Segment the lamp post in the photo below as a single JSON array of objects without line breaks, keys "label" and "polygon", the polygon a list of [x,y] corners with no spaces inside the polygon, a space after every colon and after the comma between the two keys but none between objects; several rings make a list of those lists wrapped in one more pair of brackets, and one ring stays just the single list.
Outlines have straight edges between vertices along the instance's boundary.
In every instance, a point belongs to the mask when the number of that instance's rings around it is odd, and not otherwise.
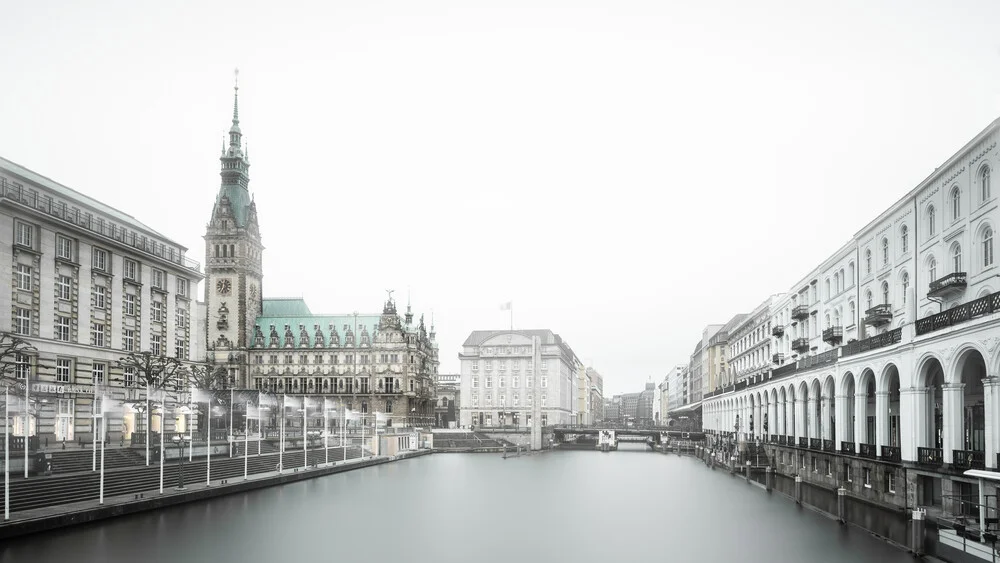
[{"label": "lamp post", "polygon": [[181,434],[175,434],[172,439],[173,442],[178,445],[179,449],[180,472],[179,473],[179,483],[175,490],[186,490],[184,483],[184,448],[188,443],[188,437]]}]

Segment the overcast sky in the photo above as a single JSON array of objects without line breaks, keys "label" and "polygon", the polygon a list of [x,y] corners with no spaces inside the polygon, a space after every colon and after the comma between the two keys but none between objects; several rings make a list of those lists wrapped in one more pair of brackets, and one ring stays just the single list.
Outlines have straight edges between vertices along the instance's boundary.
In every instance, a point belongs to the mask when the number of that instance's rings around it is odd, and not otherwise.
[{"label": "overcast sky", "polygon": [[415,312],[436,315],[442,372],[457,372],[459,347],[471,330],[507,328],[500,303],[513,300],[515,328],[550,328],[564,337],[582,360],[604,374],[606,394],[637,390],[649,377],[659,382],[673,364],[686,363],[706,323],[721,323],[788,288],[1000,114],[1000,1],[799,2],[373,1],[357,2],[8,2],[3,9],[4,49],[0,50],[0,155],[134,215],[190,249],[188,256],[204,263],[203,234],[219,184],[219,151],[231,119],[233,68],[240,67],[240,122],[251,156],[251,179],[264,239],[265,296],[303,296],[315,313],[378,312],[390,287],[402,304],[409,288]]}]

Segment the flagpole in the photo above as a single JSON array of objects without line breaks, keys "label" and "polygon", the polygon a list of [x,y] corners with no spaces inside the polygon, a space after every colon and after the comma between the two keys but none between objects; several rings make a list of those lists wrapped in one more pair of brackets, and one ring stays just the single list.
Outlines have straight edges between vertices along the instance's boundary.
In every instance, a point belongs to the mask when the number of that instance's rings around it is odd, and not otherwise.
[{"label": "flagpole", "polygon": [[[212,450],[211,443],[211,423],[212,405],[211,400],[206,404],[207,418],[207,426],[206,430],[207,442],[207,458],[206,481],[206,486],[210,486],[211,482],[210,473],[210,463]],[[214,398],[214,394],[210,396]]]},{"label": "flagpole", "polygon": [[248,433],[249,409],[250,404],[248,400],[246,404],[245,429],[245,444],[244,461],[245,459],[244,468],[244,480],[247,480],[248,474],[248,441],[249,431]]},{"label": "flagpole", "polygon": [[303,407],[303,427],[302,431],[303,443],[304,462],[303,469],[307,468],[307,438],[306,434],[307,420],[307,400],[304,394],[302,403]]},{"label": "flagpole", "polygon": [[365,430],[364,413],[361,416],[361,458],[364,459],[364,448],[365,434]]},{"label": "flagpole", "polygon": [[10,480],[9,471],[9,441],[10,437],[9,430],[10,417],[9,406],[9,386],[5,385],[4,438],[5,453],[4,462],[5,520],[9,520],[10,516],[10,495],[9,484]]},{"label": "flagpole", "polygon": [[324,439],[325,461],[325,465],[329,467],[329,447],[328,442],[329,432],[328,409],[327,399],[325,396],[324,399],[323,405],[324,411],[324,434],[323,432]]},{"label": "flagpole", "polygon": [[150,410],[150,404],[149,400],[150,396],[150,391],[149,384],[147,381],[146,390],[146,399],[145,424],[146,428],[145,431],[146,435],[145,442],[145,446],[146,466],[150,466],[150,455],[149,448],[151,437],[151,418],[152,414]]},{"label": "flagpole", "polygon": [[[92,428],[93,432],[92,441],[92,451],[93,449],[92,458],[92,471],[97,471],[97,461],[96,457],[97,449],[97,444],[96,435],[97,437],[96,420],[97,416],[92,407]],[[95,385],[95,390],[94,403],[92,404],[96,404],[96,391],[97,389]]]},{"label": "flagpole", "polygon": [[163,396],[163,401],[161,405],[161,427],[160,458],[160,494],[163,495],[164,481],[164,467],[165,463],[164,440],[164,422],[163,422],[165,411],[165,396]]},{"label": "flagpole", "polygon": [[228,433],[229,449],[230,449],[229,456],[231,459],[233,456],[233,420],[234,398],[234,389],[231,388],[230,415]]},{"label": "flagpole", "polygon": [[189,401],[189,418],[188,422],[189,430],[189,441],[191,445],[189,449],[189,462],[191,462],[193,458],[193,448],[194,444],[193,439],[193,405],[190,397],[188,403]]},{"label": "flagpole", "polygon": [[28,456],[30,441],[30,403],[29,399],[30,377],[30,368],[25,375],[25,428],[24,432],[25,436],[24,453],[24,476],[27,480],[29,471],[28,464]]},{"label": "flagpole", "polygon": [[279,474],[282,472],[284,443],[284,411],[286,400],[286,395],[283,394],[280,414],[281,418],[279,436],[279,459],[278,470]]},{"label": "flagpole", "polygon": [[[103,431],[102,433],[101,448],[100,480],[99,504],[103,505],[104,495],[105,460],[105,436]],[[105,414],[106,406],[104,403],[104,399],[102,396],[102,431],[105,425]]]},{"label": "flagpole", "polygon": [[342,405],[343,411],[342,415],[341,434],[341,444],[343,448],[343,461],[347,461],[347,449],[345,432],[346,422],[346,411],[347,413],[346,405]]}]

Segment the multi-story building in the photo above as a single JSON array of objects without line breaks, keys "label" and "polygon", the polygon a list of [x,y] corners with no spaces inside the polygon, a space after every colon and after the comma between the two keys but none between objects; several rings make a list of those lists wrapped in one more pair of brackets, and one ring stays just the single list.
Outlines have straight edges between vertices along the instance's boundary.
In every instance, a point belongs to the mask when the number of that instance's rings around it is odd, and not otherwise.
[{"label": "multi-story building", "polygon": [[1000,165],[1000,123],[997,119],[898,201],[889,207],[771,304],[773,354],[784,354],[784,362],[763,376],[706,400],[706,424],[715,432],[732,431],[736,417],[769,421],[769,425],[741,426],[739,439],[758,438],[771,442],[779,472],[796,474],[822,487],[844,487],[848,495],[896,508],[926,507],[931,514],[955,508],[944,497],[977,498],[979,484],[961,472],[970,468],[997,468],[1000,445],[1000,382],[1000,269],[996,266],[994,232],[1000,220],[996,187],[992,186],[992,170]]},{"label": "multi-story building", "polygon": [[605,417],[604,409],[605,401],[603,395],[603,378],[601,374],[591,367],[587,367],[587,372],[590,382],[590,388],[589,392],[591,413],[591,423],[602,421]]},{"label": "multi-story building", "polygon": [[743,313],[737,315],[708,339],[703,369],[704,373],[703,397],[709,393],[723,386],[723,382],[727,379],[727,363],[730,331],[746,317]]},{"label": "multi-story building", "polygon": [[696,403],[701,401],[704,393],[708,391],[706,374],[708,361],[707,360],[707,350],[709,341],[723,326],[716,324],[706,326],[703,330],[701,339],[697,341],[694,351],[690,357],[689,366],[690,379],[689,384],[689,403]]},{"label": "multi-story building", "polygon": [[610,398],[606,398],[604,408],[604,421],[611,423],[618,423],[622,422],[621,401],[621,395],[614,395]]},{"label": "multi-story building", "polygon": [[623,423],[632,424],[636,424],[638,417],[640,393],[625,393],[621,395],[621,415]]},{"label": "multi-story building", "polygon": [[[571,424],[573,414],[573,381],[579,362],[569,345],[558,335],[547,329],[535,330],[495,330],[473,331],[466,340],[459,355],[461,367],[461,426],[528,426],[531,422],[531,410],[536,400],[540,401],[542,425]],[[533,339],[536,335],[541,340],[541,360],[536,372],[533,363]]]},{"label": "multi-story building", "polygon": [[[13,434],[68,442],[93,433],[92,407],[96,391],[126,402],[145,399],[145,387],[140,388],[140,374],[118,366],[117,360],[131,352],[146,351],[187,361],[199,361],[205,326],[192,320],[204,317],[193,297],[202,276],[200,265],[184,256],[187,249],[129,215],[15,163],[0,158],[0,278],[12,281],[8,289],[0,292],[0,316],[11,320],[5,330],[33,346],[36,351],[15,357],[15,378],[29,382],[29,400],[33,403],[27,429],[23,417],[13,417]],[[129,411],[123,418],[109,419],[105,432],[111,440],[130,439],[141,416]],[[153,431],[162,429],[158,416],[153,418]]]},{"label": "multi-story building", "polygon": [[640,426],[653,426],[657,421],[654,407],[656,392],[656,384],[648,381],[645,385],[644,390],[637,394],[636,415],[636,423]]},{"label": "multi-story building", "polygon": [[781,354],[771,354],[776,348],[774,340],[784,332],[772,323],[772,306],[784,296],[778,293],[767,298],[739,321],[731,330],[729,340],[729,367],[726,387],[745,379],[754,379],[764,376],[770,370],[772,363],[780,365],[782,358]]},{"label": "multi-story building", "polygon": [[435,426],[441,428],[453,428],[458,426],[459,421],[461,386],[461,374],[438,374],[435,379]]},{"label": "multi-story building", "polygon": [[657,387],[659,395],[660,411],[660,419],[661,423],[667,419],[670,411],[670,391],[669,387],[670,383],[670,377],[668,374],[658,385]]},{"label": "multi-story building", "polygon": [[668,411],[673,411],[687,404],[687,397],[685,389],[686,381],[689,368],[687,364],[674,366],[666,376],[668,383]]},{"label": "multi-story building", "polygon": [[433,424],[434,416],[434,381],[439,363],[433,320],[428,332],[422,315],[417,324],[409,307],[402,319],[390,294],[380,314],[313,315],[303,299],[265,298],[263,293],[262,246],[257,210],[249,188],[249,159],[243,148],[238,111],[238,98],[234,98],[234,109],[228,142],[221,155],[221,184],[206,231],[206,254],[207,354],[210,362],[227,368],[233,385],[286,394],[329,395],[333,408],[383,414],[397,423]]}]

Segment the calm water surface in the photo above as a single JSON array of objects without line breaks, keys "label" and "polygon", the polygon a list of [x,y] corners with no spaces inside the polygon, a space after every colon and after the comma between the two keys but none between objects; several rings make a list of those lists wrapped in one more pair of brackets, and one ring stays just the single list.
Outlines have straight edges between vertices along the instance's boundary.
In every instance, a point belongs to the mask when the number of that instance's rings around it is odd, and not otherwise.
[{"label": "calm water surface", "polygon": [[0,563],[83,561],[164,563],[191,562],[420,561],[478,563],[522,561],[590,561],[606,563],[629,555],[649,561],[864,563],[910,562],[913,558],[855,528],[846,528],[795,504],[689,458],[626,450],[605,454],[597,452],[556,452],[505,460],[498,454],[439,454],[228,497],[9,541],[0,548]]}]

